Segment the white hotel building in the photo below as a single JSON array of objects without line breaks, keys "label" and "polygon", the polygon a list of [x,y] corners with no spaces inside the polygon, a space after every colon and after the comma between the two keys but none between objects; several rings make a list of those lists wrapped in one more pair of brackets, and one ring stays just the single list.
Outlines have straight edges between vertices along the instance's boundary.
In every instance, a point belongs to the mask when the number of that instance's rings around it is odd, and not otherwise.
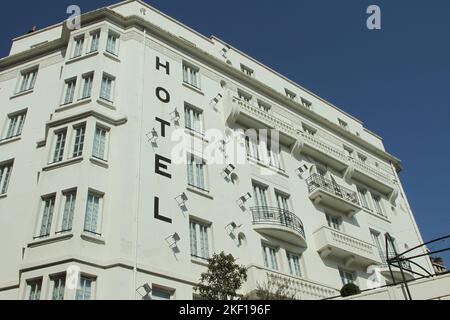
[{"label": "white hotel building", "polygon": [[[370,284],[368,266],[379,265],[382,285],[393,281],[385,262],[385,232],[393,236],[398,253],[423,242],[398,176],[401,169],[400,161],[385,150],[381,138],[364,127],[362,122],[217,38],[204,36],[140,1],[126,1],[121,3],[83,14],[80,29],[70,30],[64,22],[15,38],[9,56],[0,59],[0,299],[140,299],[144,283],[149,285],[153,299],[195,299],[193,288],[206,268],[206,259],[216,252],[232,253],[239,263],[248,267],[248,280],[241,290],[243,294],[252,292],[260,283],[286,283],[299,299],[320,299],[337,295],[344,283],[353,282],[365,290]],[[263,139],[247,142],[237,134],[238,129],[274,129],[279,132],[280,148],[266,146]],[[187,164],[171,161],[172,151],[179,143],[171,137],[180,130],[194,142],[187,151]],[[247,147],[245,162],[234,163],[228,153],[236,143]],[[218,164],[205,156],[207,147],[216,146],[226,161]],[[207,135],[209,129],[232,133],[220,142]],[[426,257],[415,262],[431,272],[432,266]],[[70,271],[79,267],[81,277],[75,286]],[[405,264],[407,277],[412,278],[417,266]],[[394,278],[400,279],[400,269],[393,268]]]}]

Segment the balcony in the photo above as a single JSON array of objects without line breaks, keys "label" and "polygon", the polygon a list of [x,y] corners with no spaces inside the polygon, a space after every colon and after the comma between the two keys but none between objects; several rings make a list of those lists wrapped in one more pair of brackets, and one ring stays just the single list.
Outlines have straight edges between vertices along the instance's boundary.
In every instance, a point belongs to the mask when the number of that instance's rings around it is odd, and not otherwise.
[{"label": "balcony", "polygon": [[306,247],[306,237],[302,221],[293,213],[285,210],[273,207],[252,207],[251,209],[253,220],[254,229],[259,232],[278,239],[300,246]]},{"label": "balcony", "polygon": [[321,162],[326,164],[340,172],[344,172],[349,165],[348,158],[347,154],[342,150],[334,146],[330,143],[327,143],[316,137],[310,134],[303,132],[300,133],[300,138],[297,142],[298,150],[302,153],[310,156]]},{"label": "balcony", "polygon": [[318,251],[322,259],[324,259],[330,256],[343,260],[347,267],[353,264],[361,265],[363,266],[376,265],[380,264],[380,260],[376,250],[376,247],[372,244],[348,235],[344,233],[328,227],[324,226],[314,233],[315,240]]},{"label": "balcony", "polygon": [[[386,278],[391,280],[393,275],[395,281],[403,281],[401,271],[399,267],[395,267],[401,265],[405,276],[406,280],[410,280],[415,279],[412,272],[412,267],[409,261],[400,261],[400,264],[395,261],[395,253],[393,252],[389,252],[389,259],[394,259],[393,263],[391,265],[392,276],[387,262],[386,261],[386,252],[382,252],[384,253],[380,253],[381,262],[380,267],[380,271],[382,275]],[[405,257],[400,256],[400,260]]]},{"label": "balcony", "polygon": [[246,294],[252,297],[252,293],[260,286],[268,285],[272,287],[276,288],[280,285],[286,286],[289,295],[295,296],[295,299],[302,300],[319,300],[339,295],[339,291],[334,288],[315,282],[302,278],[292,276],[276,271],[265,268],[261,266],[251,265],[248,269],[248,279],[243,288]]},{"label": "balcony", "polygon": [[362,161],[358,159],[350,159],[351,164],[352,164],[346,174],[347,178],[351,178],[357,180],[374,189],[384,194],[391,194],[395,189],[395,184],[393,175],[391,175]]},{"label": "balcony", "polygon": [[326,178],[318,174],[312,174],[306,181],[309,192],[309,198],[317,205],[322,205],[337,210],[346,214],[352,216],[361,210],[360,204],[356,192],[346,188],[338,184],[334,181]]},{"label": "balcony", "polygon": [[247,127],[257,129],[274,129],[280,132],[280,141],[288,145],[293,144],[296,142],[298,134],[292,123],[274,115],[267,111],[237,97],[228,94],[225,101],[225,114],[228,125],[232,125],[235,123],[240,123]]}]

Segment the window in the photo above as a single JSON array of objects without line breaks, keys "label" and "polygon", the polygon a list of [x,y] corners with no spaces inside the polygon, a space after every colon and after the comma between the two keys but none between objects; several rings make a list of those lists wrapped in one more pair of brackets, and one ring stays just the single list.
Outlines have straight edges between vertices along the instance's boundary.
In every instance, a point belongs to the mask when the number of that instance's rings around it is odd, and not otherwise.
[{"label": "window", "polygon": [[183,82],[191,85],[197,88],[199,88],[200,87],[199,82],[199,69],[190,65],[183,63]]},{"label": "window", "polygon": [[362,206],[365,208],[369,210],[371,210],[370,205],[369,207],[369,202],[367,196],[368,196],[367,192],[368,193],[367,189],[363,188],[359,186],[358,185],[357,190]]},{"label": "window", "polygon": [[109,101],[113,101],[113,93],[115,81],[115,78],[109,75],[104,74],[102,80],[100,95],[101,98],[106,100]]},{"label": "window", "polygon": [[329,227],[334,229],[338,231],[341,231],[342,219],[339,217],[334,216],[329,214],[326,214],[327,223]]},{"label": "window", "polygon": [[188,184],[197,188],[204,190],[206,190],[205,175],[205,162],[191,154],[188,154],[187,159],[187,166]]},{"label": "window", "polygon": [[345,152],[349,157],[353,157],[353,151],[354,153],[353,149],[352,149],[349,147],[345,146],[343,147]]},{"label": "window", "polygon": [[245,136],[246,142],[246,148],[247,156],[251,158],[259,160],[258,159],[260,158],[259,151],[259,141],[257,134],[255,133],[254,135],[250,134]]},{"label": "window", "polygon": [[207,259],[210,257],[209,250],[209,240],[208,236],[209,226],[198,222],[190,221],[190,238],[191,256],[203,259]]},{"label": "window", "polygon": [[291,275],[298,277],[301,277],[302,275],[300,265],[300,257],[299,255],[287,252],[287,258],[289,267],[289,271]]},{"label": "window", "polygon": [[37,76],[38,69],[34,69],[32,70],[22,72],[21,77],[21,81],[19,89],[19,93],[22,92],[29,91],[27,90],[32,90],[34,87]]},{"label": "window", "polygon": [[263,244],[262,247],[264,263],[265,267],[268,268],[275,270],[278,270],[277,254],[277,250],[274,248],[270,246]]},{"label": "window", "polygon": [[59,162],[63,160],[64,151],[65,145],[66,140],[67,130],[63,130],[55,133],[56,137],[55,140],[55,144],[53,156],[53,163]]},{"label": "window", "polygon": [[189,129],[202,134],[203,132],[203,127],[202,112],[195,108],[187,104],[185,104],[185,127]]},{"label": "window", "polygon": [[65,286],[65,280],[66,276],[64,273],[63,275],[55,276],[51,278],[52,292],[51,300],[64,300]]},{"label": "window", "polygon": [[60,233],[70,231],[72,230],[73,219],[74,215],[76,199],[76,191],[71,191],[63,194],[65,200],[64,205],[64,209],[62,217]]},{"label": "window", "polygon": [[41,220],[38,237],[37,238],[49,236],[51,231],[51,226],[53,218],[54,207],[55,203],[55,198],[57,198],[53,195],[42,199],[42,209]]},{"label": "window", "polygon": [[258,106],[260,109],[266,111],[264,112],[269,112],[271,108],[272,107],[268,104],[262,101],[258,100]]},{"label": "window", "polygon": [[8,120],[7,127],[6,135],[4,139],[7,139],[19,136],[21,135],[26,116],[26,111],[24,112],[17,113],[8,116]]},{"label": "window", "polygon": [[269,143],[266,144],[267,154],[267,164],[271,166],[278,169],[281,169],[280,154],[280,150],[278,145],[278,148],[277,148]]},{"label": "window", "polygon": [[104,160],[106,160],[106,152],[107,138],[108,130],[102,127],[98,126],[96,128],[93,147],[93,157]]},{"label": "window", "polygon": [[238,95],[239,99],[240,99],[245,102],[250,103],[251,103],[252,99],[252,96],[240,90],[238,90]]},{"label": "window", "polygon": [[351,271],[348,271],[343,269],[339,269],[339,271],[342,283],[344,285],[351,283],[355,283],[356,281],[356,273]]},{"label": "window", "polygon": [[88,198],[87,200],[85,216],[84,231],[94,234],[100,235],[99,230],[100,215],[102,196],[96,193],[90,191],[88,194]]},{"label": "window", "polygon": [[380,232],[370,229],[370,232],[372,239],[373,244],[376,246],[381,260],[384,264],[386,260],[385,251],[386,250],[383,250],[384,247]]},{"label": "window", "polygon": [[254,75],[254,71],[250,68],[242,64],[241,65],[241,71],[247,75],[249,76],[253,76]]},{"label": "window", "polygon": [[100,31],[94,31],[96,32],[92,32],[90,36],[90,52],[94,52],[98,50],[100,37]]},{"label": "window", "polygon": [[160,288],[155,288],[155,286],[153,286],[152,289],[152,300],[171,300],[172,294],[173,294],[172,291],[167,290]]},{"label": "window", "polygon": [[93,289],[94,281],[95,283],[94,279],[85,276],[81,276],[80,278],[80,282],[76,292],[76,295],[75,299],[78,300],[91,300]]},{"label": "window", "polygon": [[261,139],[255,131],[251,131],[246,133],[245,142],[246,140],[246,147],[247,157],[258,160],[265,164],[278,169],[282,169],[281,161],[280,156],[280,147],[277,142],[273,145],[271,141],[266,141],[269,139]]},{"label": "window", "polygon": [[311,102],[301,97],[300,100],[301,98],[301,104],[305,107],[309,109],[311,108],[312,104]]},{"label": "window", "polygon": [[91,98],[92,87],[94,75],[95,74],[91,73],[89,74],[83,75],[83,85],[81,99]]},{"label": "window", "polygon": [[13,163],[9,162],[10,163],[2,164],[0,166],[0,195],[6,194],[7,192],[8,187],[11,174],[13,166]]},{"label": "window", "polygon": [[304,124],[302,126],[303,130],[307,135],[314,136],[316,134],[317,130],[312,128],[313,127],[308,126]]},{"label": "window", "polygon": [[73,51],[72,58],[75,58],[81,56],[82,54],[83,49],[84,45],[84,36],[81,36],[74,39],[74,46]]},{"label": "window", "polygon": [[81,125],[83,126],[78,126],[74,128],[75,132],[75,136],[73,152],[72,157],[77,157],[82,156],[83,149],[85,136],[85,129],[86,129],[85,125]]},{"label": "window", "polygon": [[373,201],[376,213],[382,216],[386,216],[385,213],[384,207],[383,205],[381,196],[371,193],[371,194]]},{"label": "window", "polygon": [[76,78],[68,80],[67,80],[65,84],[64,105],[65,104],[69,104],[73,102],[74,100],[75,91],[76,85]]},{"label": "window", "polygon": [[360,153],[357,154],[359,160],[364,163],[367,161],[367,157]]},{"label": "window", "polygon": [[343,129],[347,130],[349,129],[348,127],[348,123],[340,119],[338,119],[339,124]]},{"label": "window", "polygon": [[42,284],[42,279],[37,279],[33,280],[27,281],[27,288],[28,296],[28,300],[40,300]]},{"label": "window", "polygon": [[285,93],[288,98],[295,101],[297,98],[297,94],[296,94],[293,92],[287,89],[285,89]]},{"label": "window", "polygon": [[255,205],[258,207],[268,207],[267,194],[267,187],[265,187],[255,183],[253,183],[253,191],[255,199]]},{"label": "window", "polygon": [[119,36],[116,34],[112,32],[109,32],[107,42],[106,51],[114,55],[118,55],[118,44]]},{"label": "window", "polygon": [[277,192],[276,195],[277,204],[279,209],[286,211],[289,211],[289,203],[288,205],[289,200],[289,196],[282,194],[281,194]]}]

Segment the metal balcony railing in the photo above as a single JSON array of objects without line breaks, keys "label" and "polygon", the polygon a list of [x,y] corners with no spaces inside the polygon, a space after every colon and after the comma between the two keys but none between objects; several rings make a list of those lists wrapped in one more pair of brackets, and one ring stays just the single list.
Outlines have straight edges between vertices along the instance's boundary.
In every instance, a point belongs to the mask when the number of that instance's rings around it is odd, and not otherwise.
[{"label": "metal balcony railing", "polygon": [[295,231],[299,234],[305,239],[305,233],[302,221],[293,213],[286,210],[275,207],[259,206],[257,207],[252,207],[251,210],[253,218],[253,224],[269,224],[287,227]]},{"label": "metal balcony railing", "polygon": [[[405,257],[401,256],[399,256],[399,261],[397,261],[396,257],[394,252],[390,251],[388,254],[388,258],[394,265],[399,266],[401,265],[403,269],[408,271],[412,271],[412,268],[410,262],[405,260],[401,260]],[[381,266],[388,269],[388,265],[386,257],[387,257],[386,252],[380,252],[380,256],[381,260],[382,261]],[[398,271],[399,269],[400,268],[394,267],[394,271]]]},{"label": "metal balcony railing", "polygon": [[310,194],[316,190],[319,189],[326,191],[342,199],[350,202],[355,204],[359,206],[360,205],[359,200],[355,191],[349,189],[344,187],[329,179],[325,178],[319,174],[313,174],[306,180],[308,188]]}]

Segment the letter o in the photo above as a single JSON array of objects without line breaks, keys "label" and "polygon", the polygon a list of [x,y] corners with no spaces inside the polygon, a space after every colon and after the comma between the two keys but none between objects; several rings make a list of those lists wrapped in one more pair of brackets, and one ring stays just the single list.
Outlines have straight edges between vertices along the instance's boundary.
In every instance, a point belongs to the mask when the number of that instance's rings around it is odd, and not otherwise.
[{"label": "letter o", "polygon": [[[169,92],[165,89],[161,87],[157,87],[156,90],[156,95],[161,102],[165,103],[169,103],[170,101],[170,96]],[[161,97],[161,92],[164,92],[164,95],[162,96]]]}]

